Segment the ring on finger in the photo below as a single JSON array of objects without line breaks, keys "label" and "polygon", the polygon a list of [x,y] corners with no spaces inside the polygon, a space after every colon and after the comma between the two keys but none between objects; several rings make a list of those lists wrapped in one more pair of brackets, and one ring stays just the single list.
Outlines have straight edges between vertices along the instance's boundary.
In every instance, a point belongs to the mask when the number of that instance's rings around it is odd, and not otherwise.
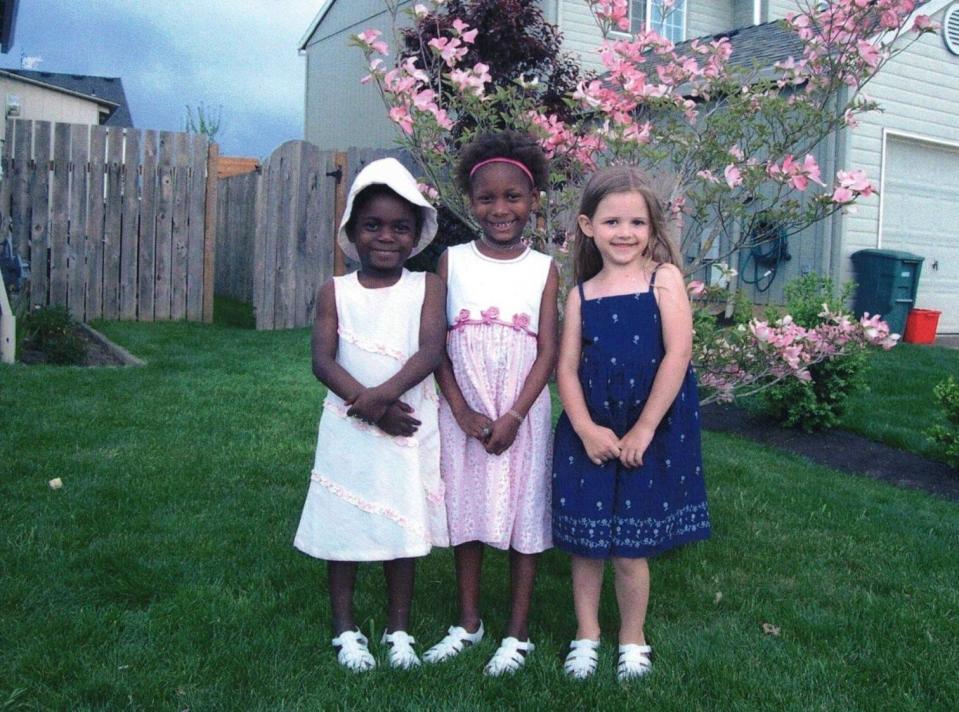
[{"label": "ring on finger", "polygon": [[488,426],[484,426],[481,432],[482,436],[484,437],[488,437],[491,435],[492,431],[490,427]]}]

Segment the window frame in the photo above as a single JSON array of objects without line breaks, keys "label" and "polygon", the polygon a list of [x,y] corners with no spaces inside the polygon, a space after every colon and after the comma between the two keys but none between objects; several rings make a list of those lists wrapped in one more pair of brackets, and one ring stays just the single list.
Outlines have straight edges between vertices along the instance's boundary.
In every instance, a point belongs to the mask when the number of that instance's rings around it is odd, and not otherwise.
[{"label": "window frame", "polygon": [[[687,0],[677,0],[678,7],[674,7],[671,12],[677,12],[681,13],[680,34],[679,38],[669,40],[675,43],[686,41],[687,27]],[[652,27],[652,14],[657,0],[644,0],[644,18],[642,31],[649,31]],[[612,30],[611,34],[626,36],[636,33],[641,30],[633,30],[633,12],[635,0],[629,0],[628,8],[629,12],[630,32],[625,32],[617,30]]]}]

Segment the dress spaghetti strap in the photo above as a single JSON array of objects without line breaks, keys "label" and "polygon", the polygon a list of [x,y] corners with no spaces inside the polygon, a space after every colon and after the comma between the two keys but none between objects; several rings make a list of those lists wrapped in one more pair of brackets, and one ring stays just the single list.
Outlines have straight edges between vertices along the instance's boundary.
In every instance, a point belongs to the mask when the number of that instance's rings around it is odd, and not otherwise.
[{"label": "dress spaghetti strap", "polygon": [[577,283],[577,285],[578,289],[581,303],[585,301],[584,291],[583,286],[583,282],[581,281]]},{"label": "dress spaghetti strap", "polygon": [[648,292],[652,292],[655,284],[655,280],[658,269],[662,266],[663,263],[660,263],[653,269],[650,279]]}]

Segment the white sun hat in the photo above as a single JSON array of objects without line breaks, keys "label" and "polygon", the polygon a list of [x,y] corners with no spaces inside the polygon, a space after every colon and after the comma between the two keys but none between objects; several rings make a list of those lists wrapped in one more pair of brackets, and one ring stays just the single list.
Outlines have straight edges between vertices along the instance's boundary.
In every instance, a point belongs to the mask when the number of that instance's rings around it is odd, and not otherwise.
[{"label": "white sun hat", "polygon": [[419,208],[421,215],[420,239],[413,249],[410,256],[414,256],[427,247],[434,238],[437,231],[437,211],[418,190],[416,178],[395,158],[385,158],[371,162],[358,173],[350,189],[347,199],[346,206],[337,235],[337,241],[344,254],[354,261],[358,261],[358,255],[354,245],[347,236],[346,227],[351,215],[355,198],[362,190],[372,185],[382,184],[388,187],[400,196]]}]

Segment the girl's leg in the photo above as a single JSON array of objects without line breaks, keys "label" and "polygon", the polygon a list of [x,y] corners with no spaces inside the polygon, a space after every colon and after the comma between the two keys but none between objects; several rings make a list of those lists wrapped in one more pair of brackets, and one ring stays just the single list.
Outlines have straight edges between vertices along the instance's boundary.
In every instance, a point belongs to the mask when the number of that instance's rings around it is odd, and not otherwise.
[{"label": "girl's leg", "polygon": [[357,562],[327,561],[328,583],[332,614],[332,622],[334,637],[338,637],[342,633],[356,628],[354,620],[352,603],[357,572]]},{"label": "girl's leg", "polygon": [[402,558],[383,562],[388,597],[387,612],[387,632],[391,633],[395,631],[408,631],[410,614],[415,578],[415,558]]},{"label": "girl's leg", "polygon": [[478,630],[481,622],[480,609],[480,588],[482,561],[484,548],[482,542],[474,541],[457,545],[454,549],[455,566],[458,590],[460,614],[459,625],[472,634]]},{"label": "girl's leg", "polygon": [[644,627],[650,591],[650,579],[647,558],[636,559],[613,557],[615,573],[615,586],[621,621],[618,643],[646,645]]},{"label": "girl's leg", "polygon": [[507,635],[514,637],[521,641],[528,641],[528,619],[535,579],[538,554],[524,554],[511,548],[509,553],[510,559],[511,615],[506,631]]},{"label": "girl's leg", "polygon": [[577,625],[576,639],[600,640],[601,631],[598,617],[600,598],[606,560],[600,559],[594,559],[573,555],[571,559],[572,583],[574,603]]}]

